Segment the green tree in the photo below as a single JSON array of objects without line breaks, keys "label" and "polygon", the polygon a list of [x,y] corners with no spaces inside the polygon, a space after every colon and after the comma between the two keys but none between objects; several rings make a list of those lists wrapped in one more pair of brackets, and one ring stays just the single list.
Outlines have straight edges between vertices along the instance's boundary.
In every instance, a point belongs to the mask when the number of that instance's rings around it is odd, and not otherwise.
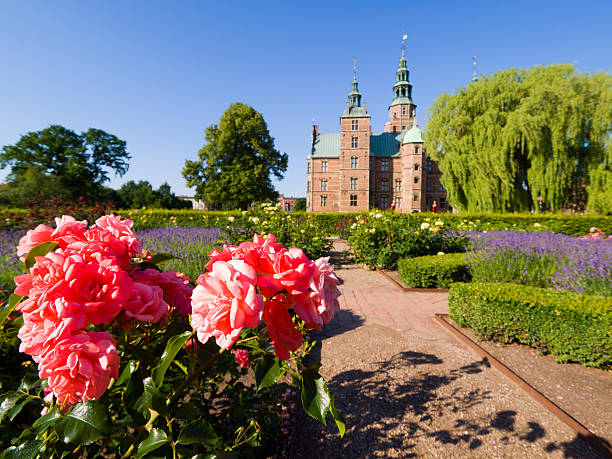
[{"label": "green tree", "polygon": [[293,211],[306,211],[306,198],[297,198],[294,206]]},{"label": "green tree", "polygon": [[126,150],[126,142],[104,131],[92,128],[80,134],[59,125],[52,125],[45,129],[23,135],[15,145],[4,146],[0,155],[0,167],[4,168],[10,165],[11,169],[8,179],[10,187],[20,187],[27,178],[26,174],[34,168],[50,180],[57,180],[61,186],[62,195],[67,198],[75,199],[81,196],[91,199],[97,199],[103,183],[108,182],[110,169],[120,176],[128,171],[130,155]]},{"label": "green tree", "polygon": [[133,181],[129,181],[122,185],[117,192],[121,207],[126,208],[140,208],[144,206],[152,208],[176,209],[187,208],[192,208],[191,202],[178,198],[171,190],[169,183],[163,183],[156,191],[147,180],[137,182]]},{"label": "green tree", "polygon": [[538,208],[538,195],[542,198],[544,209],[555,211],[568,208],[583,209],[589,196],[593,210],[600,208],[606,197],[612,195],[611,180],[612,80],[609,74],[581,74],[571,65],[535,66],[529,70],[511,69],[493,74],[458,90],[453,95],[442,94],[430,109],[424,144],[430,157],[437,161],[443,174],[441,180],[448,193],[448,200],[457,210],[480,211],[524,211]]},{"label": "green tree", "polygon": [[215,208],[227,209],[246,208],[253,202],[277,199],[277,194],[271,182],[270,174],[280,179],[287,168],[288,156],[277,151],[262,114],[247,105],[240,103],[233,103],[221,117],[218,125],[214,124],[208,127],[205,132],[206,144],[198,151],[198,160],[186,162],[183,173],[189,187],[196,187],[196,197],[204,199],[212,203]]}]

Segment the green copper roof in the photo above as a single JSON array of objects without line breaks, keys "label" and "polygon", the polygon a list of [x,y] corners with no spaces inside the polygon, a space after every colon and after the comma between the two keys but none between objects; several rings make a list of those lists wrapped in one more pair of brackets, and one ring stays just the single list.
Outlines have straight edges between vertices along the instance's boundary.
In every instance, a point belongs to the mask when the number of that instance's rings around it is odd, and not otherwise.
[{"label": "green copper roof", "polygon": [[402,144],[411,143],[423,143],[422,132],[416,125],[413,125],[413,127],[405,133],[404,138],[402,142]]},{"label": "green copper roof", "polygon": [[[399,152],[400,143],[405,133],[372,133],[370,136],[370,156],[383,157],[397,156]],[[340,133],[327,133],[325,134],[319,134],[315,140],[311,154],[313,158],[340,158]]]},{"label": "green copper roof", "polygon": [[389,106],[392,106],[404,104],[410,104],[416,106],[413,101],[410,97],[397,97],[399,98],[394,98],[391,105]]},{"label": "green copper roof", "polygon": [[373,156],[382,157],[395,156],[399,154],[400,141],[403,134],[391,133],[372,133],[370,137],[370,155]]},{"label": "green copper roof", "polygon": [[319,134],[316,138],[313,145],[311,155],[313,157],[318,157],[322,158],[331,157],[335,157],[339,158],[340,154],[340,133],[327,133],[325,134]]},{"label": "green copper roof", "polygon": [[349,105],[349,107],[342,113],[341,118],[364,117],[369,117],[371,116],[367,113],[365,108],[360,106],[354,106]]}]

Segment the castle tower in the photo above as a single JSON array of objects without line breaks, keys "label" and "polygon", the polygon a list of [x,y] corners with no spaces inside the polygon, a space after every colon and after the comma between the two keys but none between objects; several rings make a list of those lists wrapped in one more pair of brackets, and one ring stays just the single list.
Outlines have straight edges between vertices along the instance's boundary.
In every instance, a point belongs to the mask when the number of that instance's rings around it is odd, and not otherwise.
[{"label": "castle tower", "polygon": [[352,89],[348,96],[348,101],[345,110],[340,117],[340,194],[339,211],[360,211],[369,209],[369,165],[371,128],[370,123],[370,116],[367,112],[365,104],[361,103],[362,96],[358,89],[358,84],[356,76],[356,64],[354,60],[353,65],[354,76],[352,84]]},{"label": "castle tower", "polygon": [[409,81],[409,71],[406,63],[404,42],[402,40],[402,54],[396,74],[396,81],[393,87],[393,100],[389,108],[389,120],[385,125],[385,132],[404,132],[411,128],[414,124],[414,118],[416,114],[416,106],[412,99],[412,85]]},{"label": "castle tower", "polygon": [[424,198],[425,194],[425,182],[427,178],[426,163],[426,159],[423,147],[423,143],[422,133],[414,118],[414,124],[405,134],[401,144],[400,150],[402,161],[402,182],[406,184],[403,190],[402,203],[402,211],[410,212],[423,211],[427,209]]}]

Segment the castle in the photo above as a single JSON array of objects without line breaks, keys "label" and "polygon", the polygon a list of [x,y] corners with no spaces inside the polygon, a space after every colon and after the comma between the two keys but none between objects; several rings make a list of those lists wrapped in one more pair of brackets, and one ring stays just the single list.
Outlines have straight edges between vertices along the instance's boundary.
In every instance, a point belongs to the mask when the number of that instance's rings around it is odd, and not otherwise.
[{"label": "castle", "polygon": [[372,132],[369,115],[359,90],[355,72],[346,108],[340,117],[340,133],[318,133],[318,125],[313,124],[311,152],[307,161],[307,210],[313,212],[342,212],[392,208],[396,211],[415,212],[431,210],[435,200],[438,211],[449,210],[445,191],[440,183],[440,172],[436,163],[426,157],[423,147],[422,133],[416,122],[416,106],[412,99],[412,89],[403,49],[393,88],[393,99],[389,109],[389,121],[385,124],[384,132]]}]

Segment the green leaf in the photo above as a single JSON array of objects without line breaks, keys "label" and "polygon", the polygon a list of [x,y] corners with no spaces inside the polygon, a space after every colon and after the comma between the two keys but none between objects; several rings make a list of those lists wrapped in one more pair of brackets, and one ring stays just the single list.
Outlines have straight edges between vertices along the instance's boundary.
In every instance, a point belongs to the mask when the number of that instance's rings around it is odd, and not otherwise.
[{"label": "green leaf", "polygon": [[136,458],[140,458],[153,451],[163,445],[169,442],[169,440],[166,432],[160,429],[155,428],[150,431],[149,436],[144,441],[140,443],[136,456]]},{"label": "green leaf", "polygon": [[6,319],[14,310],[17,305],[26,297],[17,295],[12,292],[9,297],[9,300],[6,306],[2,307],[0,310],[0,329],[4,323]]},{"label": "green leaf", "polygon": [[107,408],[93,399],[84,403],[79,403],[73,406],[67,414],[59,419],[55,423],[55,429],[61,440],[65,443],[71,442],[80,445],[84,445],[89,444],[107,435],[110,431],[111,425],[107,413]]},{"label": "green leaf", "polygon": [[162,393],[157,390],[151,378],[142,379],[140,372],[134,372],[127,386],[123,396],[126,409],[137,425],[145,425],[151,415],[151,410],[154,410],[163,415],[166,413],[166,399]]},{"label": "green leaf", "polygon": [[159,389],[163,382],[166,371],[179,351],[184,348],[185,342],[192,336],[193,332],[187,331],[183,333],[175,336],[169,340],[157,366],[152,371],[152,377],[155,384]]},{"label": "green leaf", "polygon": [[176,257],[168,253],[158,253],[160,254],[156,254],[149,260],[146,261],[149,263],[154,264],[156,265],[176,258]]},{"label": "green leaf", "polygon": [[331,401],[331,395],[328,390],[325,380],[316,372],[311,371],[312,367],[305,370],[302,374],[302,392],[301,397],[304,410],[311,416],[326,425],[325,416],[330,407]]},{"label": "green leaf", "polygon": [[15,446],[11,447],[4,451],[0,457],[3,459],[30,459],[36,457],[40,451],[44,441],[40,440],[33,440],[26,443],[20,445],[16,447]]},{"label": "green leaf", "polygon": [[124,368],[121,372],[115,384],[115,387],[121,386],[133,373],[138,367],[138,362],[134,360],[131,360],[126,364]]},{"label": "green leaf", "polygon": [[57,408],[53,407],[48,413],[42,416],[35,421],[33,425],[34,430],[39,434],[45,431],[49,427],[55,424],[56,421],[62,416],[60,412]]},{"label": "green leaf", "polygon": [[335,404],[334,396],[330,394],[331,403],[330,404],[330,411],[338,428],[341,439],[345,435],[346,429],[345,420],[342,414],[336,409]]},{"label": "green leaf", "polygon": [[25,261],[26,268],[29,270],[35,263],[35,257],[40,256],[44,256],[51,251],[58,247],[58,242],[49,241],[48,242],[44,242],[32,248],[27,255]]},{"label": "green leaf", "polygon": [[271,386],[285,373],[285,370],[281,368],[279,361],[274,354],[265,354],[262,360],[259,361],[255,366],[255,378],[256,384],[259,389]]},{"label": "green leaf", "polygon": [[188,424],[181,430],[177,443],[180,444],[206,443],[212,445],[216,445],[218,438],[212,426],[206,420],[198,420],[200,421],[195,421]]},{"label": "green leaf", "polygon": [[29,396],[28,395],[25,399],[21,401],[10,409],[7,414],[8,420],[13,421],[14,419],[21,411],[26,404],[35,399],[35,397]]},{"label": "green leaf", "polygon": [[0,424],[4,418],[15,406],[22,398],[27,395],[22,392],[16,391],[12,391],[7,393],[3,394],[2,398],[2,402],[0,404]]}]

